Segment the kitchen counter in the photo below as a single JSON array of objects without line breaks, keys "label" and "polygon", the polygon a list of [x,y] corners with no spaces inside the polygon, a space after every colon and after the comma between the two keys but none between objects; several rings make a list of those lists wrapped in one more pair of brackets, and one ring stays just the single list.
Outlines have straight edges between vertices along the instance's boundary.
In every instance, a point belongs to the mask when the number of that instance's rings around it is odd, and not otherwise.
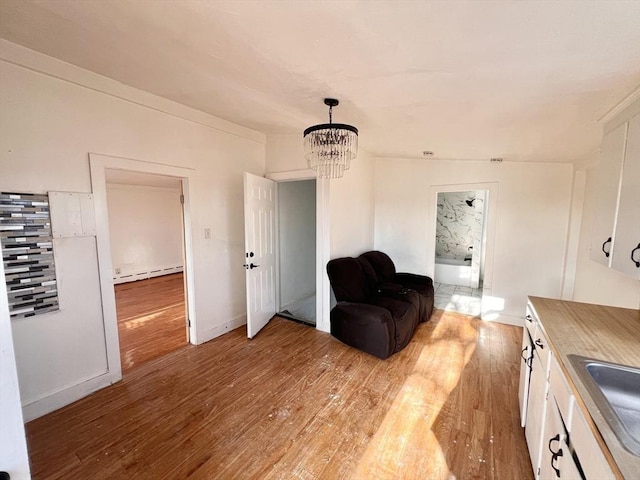
[{"label": "kitchen counter", "polygon": [[572,354],[640,368],[640,310],[610,307],[536,297],[529,297],[529,301],[539,321],[553,353],[569,382],[576,400],[576,405],[581,408],[600,446],[616,474],[630,480],[640,477],[640,458],[627,451],[620,443],[595,404],[567,355]]}]

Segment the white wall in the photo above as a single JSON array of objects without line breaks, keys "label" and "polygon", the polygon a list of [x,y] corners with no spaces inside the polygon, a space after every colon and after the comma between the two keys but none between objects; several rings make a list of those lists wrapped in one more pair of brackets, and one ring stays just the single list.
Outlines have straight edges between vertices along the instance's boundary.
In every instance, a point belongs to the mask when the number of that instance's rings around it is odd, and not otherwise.
[{"label": "white wall", "polygon": [[[358,255],[373,248],[374,214],[374,198],[373,183],[374,161],[372,156],[361,148],[357,158],[351,162],[351,168],[345,172],[344,177],[330,181],[330,258]],[[271,135],[267,136],[266,157],[266,173],[273,173],[308,169],[304,158],[302,134],[299,135]]]},{"label": "white wall", "polygon": [[331,207],[331,258],[347,256],[356,256],[366,251],[374,249],[374,224],[375,220],[374,191],[374,158],[367,152],[361,149],[357,158],[352,161],[351,168],[345,172],[344,177],[331,181],[330,203]]},{"label": "white wall", "polygon": [[436,210],[436,198],[430,198],[428,191],[431,186],[473,183],[498,182],[498,198],[488,198],[488,208],[496,208],[497,219],[494,235],[495,246],[492,278],[485,277],[485,284],[490,285],[490,294],[504,304],[501,311],[497,308],[498,320],[510,322],[523,316],[527,295],[559,297],[561,293],[565,245],[571,198],[572,166],[565,164],[502,163],[494,164],[488,162],[391,159],[377,159],[375,177],[375,248],[388,253],[395,262],[398,270],[433,275],[428,269],[427,244],[435,241],[428,237],[427,216]]},{"label": "white wall", "polygon": [[13,480],[26,480],[30,478],[29,466],[25,434],[16,366],[8,305],[8,300],[4,274],[4,264],[0,261],[0,470],[5,471],[10,474]]},{"label": "white wall", "polygon": [[279,251],[280,271],[280,310],[285,309],[295,302],[313,295],[316,289],[316,180],[305,180],[303,181],[281,182],[278,186]]},{"label": "white wall", "polygon": [[[198,339],[204,341],[244,323],[246,319],[243,222],[243,170],[260,175],[264,173],[265,145],[264,135],[164,100],[10,43],[0,40],[0,135],[2,147],[0,154],[0,190],[40,193],[50,191],[92,192],[87,153],[92,152],[194,169],[196,175],[191,190],[196,312]],[[71,402],[79,389],[106,372],[106,355],[95,237],[60,239],[55,245],[61,311],[12,322],[22,401],[26,418],[42,414],[61,398]],[[211,239],[204,240],[204,228],[211,228]]]},{"label": "white wall", "polygon": [[586,170],[587,175],[586,180],[585,195],[577,256],[573,300],[578,302],[591,303],[627,308],[640,309],[640,282],[617,271],[606,267],[591,260],[590,255],[591,231],[596,208],[597,172],[596,164],[598,159],[596,154],[590,161]]},{"label": "white wall", "polygon": [[[114,276],[125,277],[133,274],[132,280],[137,275],[148,276],[148,272],[167,269],[178,272],[183,265],[182,208],[180,201],[181,188],[117,184],[107,184],[107,194],[109,218],[110,242]],[[119,275],[115,274],[117,268],[121,269]]]}]

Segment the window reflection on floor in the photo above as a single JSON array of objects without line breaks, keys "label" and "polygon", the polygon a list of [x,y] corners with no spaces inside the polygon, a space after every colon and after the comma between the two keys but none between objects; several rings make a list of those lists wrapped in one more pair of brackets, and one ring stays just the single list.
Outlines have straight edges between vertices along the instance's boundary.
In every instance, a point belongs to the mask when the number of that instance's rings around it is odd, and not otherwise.
[{"label": "window reflection on floor", "polygon": [[441,310],[457,312],[476,316],[481,314],[482,289],[473,289],[473,288],[434,282],[435,299],[434,300],[434,307]]}]

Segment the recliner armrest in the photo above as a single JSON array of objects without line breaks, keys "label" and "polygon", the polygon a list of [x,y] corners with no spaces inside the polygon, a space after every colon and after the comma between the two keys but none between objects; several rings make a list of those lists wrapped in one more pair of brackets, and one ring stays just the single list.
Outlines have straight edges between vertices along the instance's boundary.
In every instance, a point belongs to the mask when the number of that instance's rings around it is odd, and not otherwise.
[{"label": "recliner armrest", "polygon": [[406,293],[407,289],[403,285],[396,283],[382,283],[377,285],[377,293],[385,295],[389,294]]},{"label": "recliner armrest", "polygon": [[406,282],[415,284],[428,286],[433,284],[432,278],[427,276],[409,273],[395,273],[395,280],[399,283],[404,285]]},{"label": "recliner armrest", "polygon": [[363,303],[339,302],[331,311],[330,315],[331,325],[330,331],[334,337],[346,344],[382,359],[386,359],[393,353],[395,346],[395,324],[388,309],[377,306]]}]

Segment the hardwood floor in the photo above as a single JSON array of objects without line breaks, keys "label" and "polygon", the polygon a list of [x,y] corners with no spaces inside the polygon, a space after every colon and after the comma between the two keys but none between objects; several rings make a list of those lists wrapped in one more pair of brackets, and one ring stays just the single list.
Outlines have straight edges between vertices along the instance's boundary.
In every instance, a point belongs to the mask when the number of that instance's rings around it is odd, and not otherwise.
[{"label": "hardwood floor", "polygon": [[115,292],[121,360],[123,374],[148,361],[166,354],[188,343],[185,322],[185,307],[183,273],[176,273],[149,279],[115,285]]},{"label": "hardwood floor", "polygon": [[521,328],[489,323],[457,313],[437,311],[430,322],[420,325],[412,343],[404,350],[384,362],[357,351],[312,328],[276,317],[251,341],[243,327],[198,347],[189,345],[132,370],[124,380],[60,410],[26,424],[33,479],[401,479],[494,479],[525,480],[533,477],[522,430],[519,426],[517,394]]}]

